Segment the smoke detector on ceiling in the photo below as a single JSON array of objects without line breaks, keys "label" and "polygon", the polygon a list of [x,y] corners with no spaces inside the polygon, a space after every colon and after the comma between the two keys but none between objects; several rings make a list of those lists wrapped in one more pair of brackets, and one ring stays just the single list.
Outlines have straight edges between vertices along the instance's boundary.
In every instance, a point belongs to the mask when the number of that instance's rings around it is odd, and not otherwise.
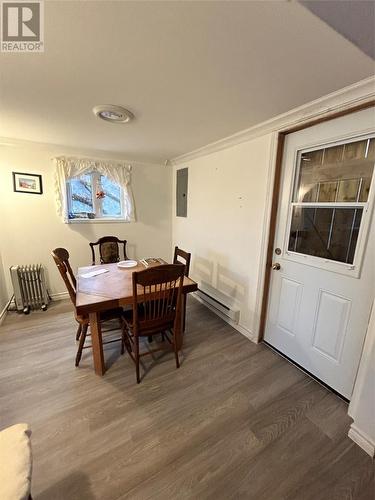
[{"label": "smoke detector on ceiling", "polygon": [[93,108],[94,114],[99,118],[114,123],[127,123],[131,121],[135,116],[128,110],[123,107],[116,105],[98,105]]}]

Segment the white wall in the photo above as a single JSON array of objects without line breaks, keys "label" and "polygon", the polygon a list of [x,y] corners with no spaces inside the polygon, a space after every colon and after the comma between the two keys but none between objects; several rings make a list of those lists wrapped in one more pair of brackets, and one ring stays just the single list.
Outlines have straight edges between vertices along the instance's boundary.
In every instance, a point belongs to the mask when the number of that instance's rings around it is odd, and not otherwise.
[{"label": "white wall", "polygon": [[7,303],[8,298],[8,294],[5,285],[5,274],[2,259],[1,252],[0,255],[0,322],[1,320],[2,313]]},{"label": "white wall", "polygon": [[[51,293],[56,294],[66,291],[50,254],[51,250],[60,246],[65,247],[69,250],[73,267],[91,264],[91,255],[88,243],[104,235],[115,235],[128,241],[128,257],[140,257],[157,256],[167,259],[171,259],[171,171],[163,166],[137,164],[133,166],[132,183],[135,201],[137,221],[133,223],[106,223],[64,224],[56,212],[54,186],[54,166],[51,160],[53,156],[65,154],[80,156],[80,152],[49,146],[41,146],[29,144],[0,145],[0,240],[8,297],[12,294],[8,270],[11,265],[41,262],[46,265]],[[42,174],[43,182],[43,195],[26,194],[13,192],[12,171],[27,172]],[[107,158],[108,154],[96,152],[89,154],[85,150],[81,156],[102,157]]]},{"label": "white wall", "polygon": [[[174,166],[173,187],[172,242],[193,253],[191,276],[198,281],[201,288],[229,306],[238,307],[241,311],[239,330],[256,340],[259,332],[259,319],[263,288],[266,243],[269,220],[275,158],[275,136],[279,131],[296,127],[309,121],[373,101],[375,78],[367,79],[316,100],[250,128],[229,136],[172,160]],[[188,218],[175,217],[175,193],[176,169],[189,167]]]},{"label": "white wall", "polygon": [[174,244],[192,253],[191,277],[199,283],[200,288],[229,306],[240,309],[240,327],[252,337],[256,337],[259,319],[259,306],[261,295],[259,280],[261,269],[261,243],[266,223],[267,183],[271,166],[273,143],[271,133],[253,140],[174,166],[173,190],[175,191],[176,169],[188,167],[189,171],[188,184],[188,216],[184,218],[175,216],[175,195],[173,206],[172,239]]}]

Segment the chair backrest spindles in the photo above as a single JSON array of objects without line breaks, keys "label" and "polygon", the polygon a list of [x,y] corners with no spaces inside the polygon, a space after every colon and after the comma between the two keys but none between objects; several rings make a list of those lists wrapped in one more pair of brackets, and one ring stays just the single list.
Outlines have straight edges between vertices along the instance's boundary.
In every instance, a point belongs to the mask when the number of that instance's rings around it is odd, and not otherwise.
[{"label": "chair backrest spindles", "polygon": [[[177,264],[169,264],[163,265],[137,272],[133,272],[132,276],[133,290],[133,308],[134,330],[135,335],[142,334],[142,331],[160,326],[161,331],[165,325],[174,322],[176,328],[180,327],[176,318],[179,316],[181,305],[182,288],[185,269],[183,264],[179,263]],[[139,314],[140,304],[143,308],[141,316]]]}]

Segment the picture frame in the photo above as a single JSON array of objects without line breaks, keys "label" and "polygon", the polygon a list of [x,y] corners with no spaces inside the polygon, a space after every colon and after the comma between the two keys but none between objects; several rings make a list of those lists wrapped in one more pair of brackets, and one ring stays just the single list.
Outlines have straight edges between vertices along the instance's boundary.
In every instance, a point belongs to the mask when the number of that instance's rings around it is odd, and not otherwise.
[{"label": "picture frame", "polygon": [[13,186],[14,192],[33,194],[37,194],[41,195],[43,193],[42,176],[38,174],[26,173],[16,172],[12,172],[13,178]]}]

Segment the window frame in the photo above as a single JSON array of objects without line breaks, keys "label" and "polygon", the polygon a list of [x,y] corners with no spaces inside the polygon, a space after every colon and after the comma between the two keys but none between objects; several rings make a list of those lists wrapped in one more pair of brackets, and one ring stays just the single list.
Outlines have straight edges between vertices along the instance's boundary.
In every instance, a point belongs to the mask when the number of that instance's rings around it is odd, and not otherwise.
[{"label": "window frame", "polygon": [[[301,165],[300,159],[302,154],[324,148],[332,147],[368,139],[375,139],[374,132],[362,134],[343,136],[339,140],[307,145],[296,149],[293,158],[294,165],[289,188],[287,220],[284,236],[283,247],[283,257],[287,260],[350,276],[355,278],[359,278],[367,239],[370,227],[371,215],[374,203],[375,185],[375,164],[373,171],[367,202],[295,202],[294,198],[296,190],[296,181],[299,177]],[[289,240],[292,222],[293,210],[294,206],[306,208],[363,208],[362,215],[353,262],[352,264],[301,253],[289,250]]]},{"label": "window frame", "polygon": [[124,211],[124,196],[123,187],[117,184],[120,190],[120,200],[121,214],[118,216],[107,216],[102,214],[102,199],[96,198],[95,194],[96,188],[100,181],[100,177],[106,175],[94,170],[81,175],[91,175],[92,191],[91,195],[92,197],[92,204],[95,215],[92,219],[83,217],[81,218],[69,218],[69,213],[71,213],[72,205],[72,200],[71,181],[78,178],[77,176],[66,181],[67,210],[66,217],[66,222],[70,224],[95,223],[104,223],[127,222]]}]

